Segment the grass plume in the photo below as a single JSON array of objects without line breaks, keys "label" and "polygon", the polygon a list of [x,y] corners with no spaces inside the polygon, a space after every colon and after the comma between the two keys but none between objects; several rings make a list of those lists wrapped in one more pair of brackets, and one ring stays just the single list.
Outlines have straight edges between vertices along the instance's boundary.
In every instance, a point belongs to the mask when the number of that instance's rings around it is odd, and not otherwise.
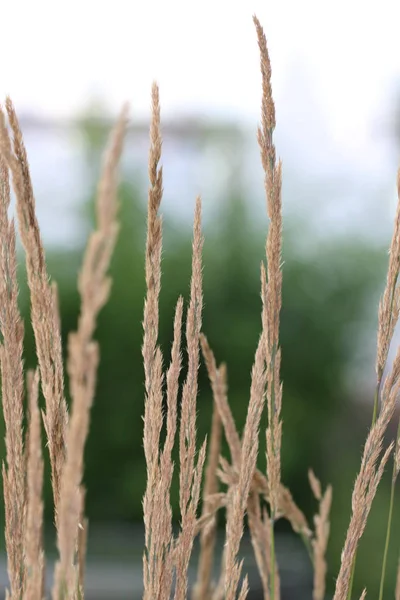
[{"label": "grass plume", "polygon": [[[312,600],[323,600],[326,596],[327,551],[330,529],[331,485],[324,490],[311,469],[308,481],[319,507],[312,528],[285,484],[281,460],[282,430],[282,397],[280,332],[282,301],[282,163],[277,159],[273,135],[277,123],[271,84],[271,67],[266,37],[258,18],[253,16],[260,55],[262,93],[260,125],[257,136],[260,151],[269,224],[260,276],[260,333],[254,357],[244,430],[239,432],[228,400],[227,369],[223,362],[219,366],[203,329],[203,259],[202,200],[197,196],[194,210],[191,276],[187,309],[183,296],[177,297],[173,322],[173,339],[168,369],[159,343],[163,232],[161,210],[163,191],[161,112],[158,84],[152,84],[145,262],[146,287],[143,316],[144,414],[143,444],[147,478],[143,501],[145,534],[143,562],[143,600],[246,600],[250,588],[240,550],[246,519],[265,600],[280,600],[281,582],[275,546],[275,522],[284,517],[304,542],[314,570]],[[76,330],[68,338],[67,370],[70,384],[71,407],[68,412],[65,396],[61,338],[61,324],[56,284],[49,278],[26,150],[18,118],[10,98],[0,110],[0,365],[6,453],[2,468],[6,524],[5,532],[9,586],[5,596],[10,600],[42,600],[45,596],[45,559],[43,547],[43,464],[41,424],[43,420],[50,460],[55,522],[59,555],[54,571],[53,600],[83,600],[85,595],[85,569],[88,523],[85,513],[84,454],[95,393],[100,351],[95,335],[98,316],[112,290],[108,272],[118,233],[118,172],[127,126],[127,106],[122,111],[110,138],[97,191],[95,231],[90,235],[78,280],[81,307]],[[388,356],[400,312],[400,169],[398,173],[398,204],[390,249],[386,285],[379,305],[374,410],[353,489],[350,520],[345,537],[333,600],[350,599],[357,553],[385,467],[393,453],[393,475],[379,599],[383,599],[396,482],[400,468],[400,425],[396,439],[385,443],[400,391],[400,348],[385,379]],[[24,250],[38,368],[27,373],[25,395],[23,352],[24,329],[18,306],[16,231],[10,215],[10,176],[15,194],[19,232]],[[203,358],[214,398],[210,438],[198,443],[197,419],[200,359]],[[225,511],[226,525],[220,572],[214,582],[214,563],[216,558],[218,511]],[[257,468],[262,411],[267,411],[266,473]],[[196,586],[190,590],[189,568],[196,536],[201,540]],[[175,529],[171,498],[174,475],[179,485],[179,528]],[[400,600],[400,573],[398,569],[395,598]],[[39,387],[44,395],[45,411],[39,405]],[[230,453],[223,456],[224,437]],[[178,454],[177,469],[173,459],[175,448]],[[185,377],[181,376],[185,357]]]}]

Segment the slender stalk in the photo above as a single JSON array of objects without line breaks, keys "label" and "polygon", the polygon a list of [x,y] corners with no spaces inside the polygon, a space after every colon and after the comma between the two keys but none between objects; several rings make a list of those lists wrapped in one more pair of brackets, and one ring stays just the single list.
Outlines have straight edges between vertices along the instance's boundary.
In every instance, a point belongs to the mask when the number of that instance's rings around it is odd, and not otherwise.
[{"label": "slender stalk", "polygon": [[[389,253],[389,260],[386,286],[380,302],[378,314],[377,358],[376,362],[377,384],[375,392],[373,413],[372,420],[373,427],[378,419],[380,389],[384,371],[386,364],[390,345],[400,312],[399,289],[397,285],[399,275],[400,263],[400,168],[397,175],[397,184],[398,200],[392,238]],[[355,553],[351,571],[351,576],[347,600],[351,599],[352,588],[356,563],[357,554]]]},{"label": "slender stalk", "polygon": [[391,528],[393,512],[395,490],[396,478],[396,463],[394,460],[393,467],[393,472],[391,488],[390,500],[388,518],[386,533],[385,545],[383,557],[380,583],[379,600],[382,600],[383,596],[384,585],[386,572],[387,559],[390,542]]},{"label": "slender stalk", "polygon": [[314,560],[312,548],[310,540],[302,531],[299,535],[300,535],[301,540],[302,540],[308,555],[310,559],[311,564],[314,568]]},{"label": "slender stalk", "polygon": [[357,555],[356,555],[353,561],[351,572],[349,587],[348,595],[347,596],[347,600],[351,600],[353,584],[354,582],[355,569],[356,565],[356,561]]},{"label": "slender stalk", "polygon": [[389,507],[385,544],[382,565],[380,585],[379,600],[382,600],[383,596],[383,592],[386,573],[387,559],[389,549],[391,532],[393,513],[395,489],[397,478],[399,471],[399,451],[400,429],[400,420],[399,420],[397,432],[396,445],[393,463],[393,467],[391,485],[391,489]]},{"label": "slender stalk", "polygon": [[[261,25],[256,16],[253,17],[260,53],[260,62],[262,77],[262,116],[261,125],[258,130],[258,138],[264,175],[264,181],[269,221],[269,226],[266,243],[267,272],[263,272],[262,292],[263,306],[263,331],[265,335],[265,358],[267,366],[267,384],[266,389],[268,416],[268,425],[266,433],[267,477],[270,494],[271,523],[273,528],[275,517],[279,513],[281,478],[281,453],[282,423],[281,419],[282,389],[280,373],[281,354],[279,344],[280,316],[282,301],[282,200],[281,192],[282,186],[282,162],[276,160],[276,151],[273,139],[273,134],[276,125],[275,112],[271,83],[271,67],[265,34]],[[275,558],[274,535],[272,530],[271,535],[271,599],[275,600],[274,573],[276,563]]]},{"label": "slender stalk", "polygon": [[270,583],[270,596],[271,600],[275,600],[275,563],[276,559],[275,552],[275,536],[274,531],[275,517],[273,513],[271,515],[271,546],[270,544],[271,552],[271,560]]},{"label": "slender stalk", "polygon": [[[373,427],[376,422],[378,414],[379,402],[381,382],[383,380],[379,377],[375,390],[374,397],[373,412],[371,426]],[[356,565],[357,559],[357,551],[356,553],[353,562],[351,570],[351,574],[350,578],[349,589],[347,597],[347,600],[351,600],[352,591],[353,587]]]},{"label": "slender stalk", "polygon": [[381,382],[379,381],[376,386],[374,397],[373,413],[372,420],[372,427],[375,423],[377,418],[378,412],[379,402],[380,388],[380,384]]},{"label": "slender stalk", "polygon": [[335,587],[334,600],[343,600],[349,597],[351,573],[358,545],[364,531],[374,498],[386,464],[395,443],[391,443],[380,459],[382,447],[386,431],[395,411],[397,398],[400,388],[399,374],[400,370],[400,349],[398,349],[391,372],[387,377],[383,388],[381,408],[375,424],[369,431],[365,444],[360,469],[355,482],[352,497],[352,512],[341,556],[341,564]]}]

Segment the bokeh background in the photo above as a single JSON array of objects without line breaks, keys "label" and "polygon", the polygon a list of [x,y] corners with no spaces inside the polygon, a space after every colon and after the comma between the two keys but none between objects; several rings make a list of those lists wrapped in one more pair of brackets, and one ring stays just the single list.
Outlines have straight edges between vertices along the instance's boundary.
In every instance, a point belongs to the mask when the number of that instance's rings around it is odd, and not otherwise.
[{"label": "bokeh background", "polygon": [[[276,146],[283,163],[284,241],[284,282],[281,336],[284,391],[283,479],[311,520],[315,508],[307,482],[307,469],[311,465],[324,484],[331,482],[334,489],[329,557],[328,589],[331,593],[349,516],[351,490],[372,413],[378,299],[384,287],[387,256],[396,205],[396,179],[400,142],[400,59],[398,35],[399,5],[393,0],[379,2],[297,0],[227,0],[130,2],[123,0],[101,3],[90,0],[63,2],[17,0],[2,11],[0,98],[10,93],[19,113],[30,160],[39,217],[51,274],[59,286],[64,342],[76,323],[79,306],[76,282],[86,238],[93,225],[93,202],[105,141],[123,100],[130,100],[132,117],[121,169],[121,231],[112,266],[112,297],[101,315],[97,334],[101,347],[101,361],[86,457],[87,512],[89,520],[88,598],[140,598],[143,537],[141,502],[145,486],[145,463],[142,449],[143,375],[141,358],[150,84],[155,77],[160,83],[164,140],[163,161],[165,175],[163,281],[161,297],[160,344],[167,358],[171,344],[173,311],[178,295],[189,296],[191,225],[196,194],[202,194],[204,210],[204,329],[219,361],[227,362],[230,403],[240,431],[243,427],[249,393],[250,371],[260,329],[259,269],[268,225],[256,134],[260,104],[260,82],[258,50],[251,17],[255,11],[266,30],[271,55],[277,119]],[[366,584],[372,597],[377,590],[388,503],[389,478],[385,478],[376,499],[359,555],[355,586],[356,596]],[[282,598],[310,598],[310,568],[303,548],[284,523],[278,525],[278,557],[282,566]],[[210,430],[212,396],[202,365],[198,403],[199,439]],[[26,320],[26,366],[36,365],[22,252],[20,305]],[[399,550],[399,516],[396,510],[389,565],[388,596],[392,593]],[[254,599],[262,597],[248,539],[244,539],[243,552]],[[50,558],[55,556],[49,478],[45,490],[47,520],[46,541]],[[259,467],[265,469],[264,438],[261,434]],[[0,582],[4,587],[6,579],[4,551],[0,567]]]}]

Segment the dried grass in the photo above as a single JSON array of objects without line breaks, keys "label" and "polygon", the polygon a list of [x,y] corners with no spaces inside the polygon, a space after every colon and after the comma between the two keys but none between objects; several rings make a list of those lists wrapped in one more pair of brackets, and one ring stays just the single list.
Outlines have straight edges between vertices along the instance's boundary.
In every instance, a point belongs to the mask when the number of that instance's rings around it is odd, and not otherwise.
[{"label": "dried grass", "polygon": [[116,221],[117,207],[117,170],[122,151],[127,119],[127,105],[122,111],[110,141],[110,146],[106,154],[96,202],[97,216],[97,229],[90,236],[84,257],[78,285],[81,298],[81,311],[78,322],[77,332],[70,335],[68,350],[68,369],[72,402],[71,414],[66,439],[67,451],[61,479],[58,528],[58,545],[60,560],[56,566],[53,596],[54,600],[60,597],[61,590],[65,587],[68,598],[79,597],[81,562],[78,551],[83,545],[79,541],[79,528],[83,527],[80,522],[83,516],[84,492],[81,487],[83,468],[84,449],[89,427],[90,411],[95,393],[96,375],[99,358],[98,344],[93,339],[96,323],[97,315],[106,302],[110,293],[111,281],[107,274],[118,231],[118,225]]},{"label": "dried grass", "polygon": [[1,244],[0,267],[1,278],[0,283],[0,329],[2,340],[0,347],[0,358],[2,393],[2,401],[5,424],[6,460],[2,467],[6,522],[5,532],[10,586],[10,599],[17,599],[21,597],[24,581],[24,540],[25,502],[25,462],[23,442],[23,414],[24,382],[22,354],[24,330],[18,307],[18,287],[16,275],[17,262],[16,255],[16,244],[14,223],[8,219],[8,210],[10,202],[10,193],[8,169],[0,154],[0,228]]},{"label": "dried grass", "polygon": [[44,596],[44,554],[42,541],[43,535],[43,504],[42,495],[44,466],[43,462],[41,438],[41,422],[38,402],[39,394],[39,376],[38,371],[28,371],[27,383],[29,414],[29,424],[27,434],[26,447],[27,457],[26,514],[24,543],[25,559],[25,586],[23,592],[23,600],[35,600]]},{"label": "dried grass", "polygon": [[[167,372],[158,340],[161,279],[163,173],[161,163],[162,144],[159,88],[153,83],[150,135],[147,234],[145,260],[146,292],[143,321],[143,354],[145,389],[143,444],[148,478],[143,501],[145,545],[143,560],[144,600],[184,600],[189,597],[188,569],[196,536],[201,536],[197,581],[191,595],[194,600],[246,600],[249,588],[239,551],[246,518],[265,600],[280,599],[280,576],[276,557],[274,525],[277,519],[285,517],[304,542],[314,568],[313,600],[323,600],[325,595],[332,487],[325,490],[311,470],[308,479],[318,505],[313,531],[282,480],[281,457],[282,419],[281,353],[279,343],[280,315],[282,303],[282,166],[274,147],[275,110],[271,85],[271,68],[266,39],[260,21],[253,17],[260,52],[262,83],[261,124],[258,133],[269,223],[266,241],[266,266],[261,265],[261,332],[255,354],[244,430],[240,436],[229,405],[226,366],[219,366],[202,328],[202,258],[201,199],[195,200],[190,295],[186,316],[185,345],[188,367],[181,391],[184,297],[177,298],[170,363]],[[53,600],[83,599],[88,520],[85,516],[85,490],[82,484],[84,450],[95,392],[99,349],[94,337],[97,316],[110,294],[111,283],[107,274],[118,231],[117,175],[128,114],[125,106],[110,139],[97,194],[97,224],[87,246],[78,283],[81,300],[81,311],[76,332],[69,336],[67,365],[72,403],[69,415],[65,398],[57,288],[49,281],[25,146],[14,107],[9,98],[0,113],[0,357],[3,414],[5,421],[6,457],[2,467],[6,520],[5,535],[8,561],[9,589],[5,596],[13,600],[40,600],[44,597],[43,508],[43,464],[39,399],[39,381],[45,398],[43,418],[50,458],[59,559],[55,568]],[[400,170],[398,176],[399,200],[390,250],[387,281],[379,308],[374,412],[353,491],[351,517],[344,544],[333,600],[350,598],[357,551],[386,464],[394,450],[392,496],[400,467],[400,437],[384,448],[384,441],[400,389],[400,349],[385,382],[383,378],[390,345],[400,312],[398,279],[400,267]],[[38,369],[27,374],[28,420],[26,435],[23,430],[24,410],[23,326],[18,307],[16,236],[13,220],[9,220],[10,174],[16,197],[20,236],[24,246]],[[196,424],[200,347],[213,392],[213,413],[210,440],[198,448]],[[173,450],[178,444],[180,530],[174,534],[170,495],[174,475]],[[226,537],[218,580],[213,580],[218,510],[226,511]],[[257,469],[260,421],[266,404],[268,419],[266,434],[267,458],[266,474]],[[383,588],[391,519],[390,515],[381,584]],[[230,460],[221,455],[223,434],[229,446]],[[400,598],[400,573],[398,569],[395,598]],[[199,515],[200,495],[204,501]]]},{"label": "dried grass", "polygon": [[52,474],[52,482],[55,511],[55,520],[57,525],[62,470],[66,452],[66,432],[68,420],[64,389],[64,378],[59,321],[47,270],[45,256],[35,209],[35,201],[26,151],[18,120],[11,100],[7,97],[6,108],[13,135],[12,143],[6,128],[4,112],[0,111],[0,150],[11,173],[17,204],[17,212],[21,239],[25,250],[27,275],[31,302],[31,318],[35,339],[42,391],[46,402],[46,412],[43,417],[47,435]]},{"label": "dried grass", "polygon": [[320,481],[316,477],[311,468],[309,471],[309,482],[315,498],[319,503],[319,513],[314,517],[315,531],[315,537],[312,542],[313,553],[314,575],[313,600],[322,600],[325,596],[326,579],[327,565],[325,557],[329,538],[330,523],[329,522],[329,516],[332,500],[332,487],[328,486],[325,492],[322,494]]}]

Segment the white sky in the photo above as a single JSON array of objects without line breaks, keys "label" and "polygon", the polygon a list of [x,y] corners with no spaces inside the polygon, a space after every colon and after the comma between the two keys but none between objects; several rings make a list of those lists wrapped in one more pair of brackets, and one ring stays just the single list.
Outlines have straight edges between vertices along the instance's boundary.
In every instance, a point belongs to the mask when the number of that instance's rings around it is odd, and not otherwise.
[{"label": "white sky", "polygon": [[101,93],[114,111],[126,99],[131,101],[133,115],[147,114],[151,81],[155,78],[160,82],[164,114],[199,112],[203,115],[235,113],[243,117],[258,118],[260,81],[256,40],[251,16],[255,12],[265,28],[272,57],[275,94],[277,98],[294,65],[305,68],[335,137],[353,143],[363,136],[366,124],[382,100],[383,91],[387,92],[389,82],[400,76],[400,3],[396,0],[247,0],[76,0],[3,0],[2,9],[0,98],[9,93],[20,110],[39,111],[49,116],[68,115],[83,107],[93,92]]}]

